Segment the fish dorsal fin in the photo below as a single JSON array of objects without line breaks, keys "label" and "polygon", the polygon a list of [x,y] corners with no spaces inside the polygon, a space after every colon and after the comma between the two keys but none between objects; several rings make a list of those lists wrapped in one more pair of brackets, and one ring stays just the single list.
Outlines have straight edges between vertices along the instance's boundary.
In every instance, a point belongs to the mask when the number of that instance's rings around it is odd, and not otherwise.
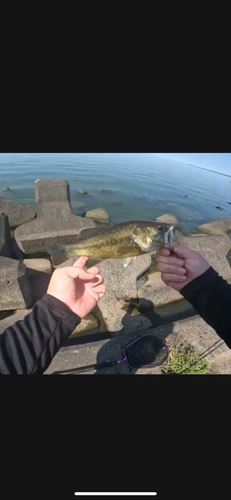
[{"label": "fish dorsal fin", "polygon": [[81,231],[77,236],[77,241],[79,241],[84,240],[88,238],[97,236],[99,233],[104,232],[108,230],[108,227],[97,227],[93,228],[89,228],[81,230]]}]

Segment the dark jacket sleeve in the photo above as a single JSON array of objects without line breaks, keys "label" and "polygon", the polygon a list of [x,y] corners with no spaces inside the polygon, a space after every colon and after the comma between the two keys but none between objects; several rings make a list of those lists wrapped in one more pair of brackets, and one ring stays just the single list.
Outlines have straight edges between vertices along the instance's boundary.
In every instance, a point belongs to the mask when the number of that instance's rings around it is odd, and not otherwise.
[{"label": "dark jacket sleeve", "polygon": [[187,301],[191,303],[196,312],[208,323],[225,342],[230,349],[231,347],[231,287],[211,266],[207,271],[185,286],[180,292]]},{"label": "dark jacket sleeve", "polygon": [[16,322],[14,325],[6,329],[0,336],[0,374],[41,374],[47,369],[50,364],[52,359],[60,348],[62,343],[73,331],[80,322],[80,318],[59,300],[47,294],[35,304],[31,312],[21,321]]}]

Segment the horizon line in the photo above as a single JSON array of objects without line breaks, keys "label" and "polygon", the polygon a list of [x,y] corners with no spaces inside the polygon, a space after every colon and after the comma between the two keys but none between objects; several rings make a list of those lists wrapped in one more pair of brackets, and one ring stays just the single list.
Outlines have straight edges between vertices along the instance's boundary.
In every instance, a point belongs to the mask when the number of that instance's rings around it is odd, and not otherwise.
[{"label": "horizon line", "polygon": [[187,163],[188,166],[192,166],[192,167],[208,171],[214,173],[228,177],[231,177],[231,175],[216,171],[202,167]]}]

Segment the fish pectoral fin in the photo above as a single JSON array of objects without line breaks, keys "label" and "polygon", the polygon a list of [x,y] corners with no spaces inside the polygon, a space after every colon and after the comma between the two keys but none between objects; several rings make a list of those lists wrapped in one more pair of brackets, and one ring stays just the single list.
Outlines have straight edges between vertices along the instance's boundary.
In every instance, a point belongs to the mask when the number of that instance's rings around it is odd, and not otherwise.
[{"label": "fish pectoral fin", "polygon": [[86,270],[87,270],[92,267],[97,266],[98,263],[102,262],[102,259],[95,259],[89,258],[86,264],[85,265]]}]

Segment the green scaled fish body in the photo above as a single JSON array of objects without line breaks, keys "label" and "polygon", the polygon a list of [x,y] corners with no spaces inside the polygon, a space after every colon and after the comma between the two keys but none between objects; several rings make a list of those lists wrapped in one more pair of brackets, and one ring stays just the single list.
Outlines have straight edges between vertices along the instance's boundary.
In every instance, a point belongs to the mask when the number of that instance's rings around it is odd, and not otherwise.
[{"label": "green scaled fish body", "polygon": [[76,237],[76,241],[70,244],[58,248],[54,246],[47,249],[52,258],[53,265],[57,266],[64,262],[71,257],[84,255],[96,261],[107,259],[119,259],[141,255],[145,253],[154,251],[161,246],[165,246],[170,247],[174,240],[174,226],[156,221],[130,221],[111,226],[99,228],[87,229],[82,230]]}]

